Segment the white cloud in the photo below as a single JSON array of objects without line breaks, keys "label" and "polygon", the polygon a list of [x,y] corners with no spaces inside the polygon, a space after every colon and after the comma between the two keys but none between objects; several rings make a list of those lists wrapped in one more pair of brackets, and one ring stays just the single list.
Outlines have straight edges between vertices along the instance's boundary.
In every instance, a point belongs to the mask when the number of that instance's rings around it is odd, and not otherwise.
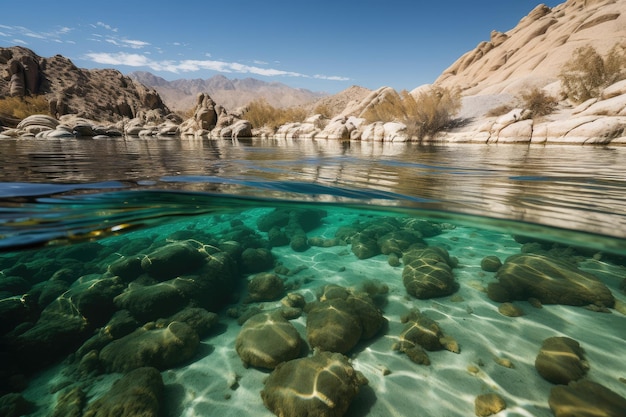
[{"label": "white cloud", "polygon": [[183,60],[179,61],[165,60],[159,61],[151,59],[141,54],[137,54],[121,52],[119,53],[90,53],[86,54],[86,58],[96,63],[119,66],[143,67],[147,67],[155,71],[162,71],[176,73],[193,72],[203,70],[208,70],[226,73],[241,73],[258,75],[271,77],[276,76],[280,76],[310,78],[337,81],[346,81],[350,78],[336,76],[314,75],[312,76],[301,73],[270,68],[261,68],[257,66],[251,66],[234,62],[229,62],[214,60]]},{"label": "white cloud", "polygon": [[9,34],[2,32],[0,32],[0,36],[6,37],[10,36]]},{"label": "white cloud", "polygon": [[28,45],[28,42],[25,41],[20,39],[12,39],[12,42],[17,44]]},{"label": "white cloud", "polygon": [[102,22],[98,22],[94,25],[91,26],[96,27],[101,27],[105,29],[109,30],[113,32],[118,32],[118,28],[114,28],[111,26]]}]

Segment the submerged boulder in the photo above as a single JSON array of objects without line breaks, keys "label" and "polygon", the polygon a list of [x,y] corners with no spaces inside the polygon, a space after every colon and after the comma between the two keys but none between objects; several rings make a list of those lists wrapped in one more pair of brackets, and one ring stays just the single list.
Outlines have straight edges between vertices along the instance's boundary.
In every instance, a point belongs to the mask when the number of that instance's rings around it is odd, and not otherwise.
[{"label": "submerged boulder", "polygon": [[452,338],[445,335],[436,322],[423,314],[418,309],[414,309],[400,319],[406,325],[399,337],[399,341],[393,345],[392,349],[404,353],[414,362],[418,364],[429,365],[430,361],[426,351],[436,351],[445,349],[455,353],[460,352],[457,342]]},{"label": "submerged boulder", "polygon": [[248,283],[248,292],[251,301],[270,301],[279,299],[285,294],[285,287],[282,279],[273,273],[262,273],[254,276]]},{"label": "submerged boulder", "polygon": [[570,338],[564,337],[552,337],[544,340],[539,353],[535,361],[535,366],[539,374],[546,380],[555,384],[568,384],[569,382],[578,380],[584,376],[589,367],[583,356],[583,351],[578,342]]},{"label": "submerged boulder", "polygon": [[307,304],[306,308],[307,318],[306,326],[308,342],[315,348],[326,351],[346,353],[356,346],[359,341],[369,339],[375,336],[387,321],[367,293],[353,293],[342,287],[333,285],[325,286],[319,301]]},{"label": "submerged boulder", "polygon": [[448,253],[445,249],[438,247],[429,247],[427,248],[410,250],[404,257],[405,266],[402,275],[404,285],[408,293],[413,296],[420,299],[425,299],[446,296],[458,291],[458,283],[455,281],[452,270],[453,265]]},{"label": "submerged boulder", "polygon": [[236,350],[246,367],[250,365],[256,367],[272,369],[281,363],[299,357],[302,350],[303,342],[296,328],[278,312],[260,313],[253,316],[244,323],[235,343]]},{"label": "submerged boulder", "polygon": [[130,372],[115,382],[109,391],[89,405],[83,415],[85,417],[107,417],[111,416],[122,417],[140,416],[145,417],[157,417],[162,407],[164,384],[160,373],[157,369],[149,367],[141,367]]},{"label": "submerged boulder", "polygon": [[551,410],[556,417],[595,417],[599,416],[606,417],[623,417],[626,409],[626,399],[613,391],[597,383],[587,380],[582,380],[569,383],[568,385],[559,385],[552,388],[548,402]]},{"label": "submerged boulder", "polygon": [[361,386],[368,384],[367,379],[359,372],[354,369],[346,357],[338,353],[320,352],[313,356],[285,362],[277,366],[268,378],[262,391],[261,396],[266,407],[275,414],[282,417],[322,416],[327,417],[340,417],[344,415],[353,400],[358,393]]},{"label": "submerged boulder", "polygon": [[173,322],[164,328],[147,330],[144,326],[119,339],[113,341],[102,349],[99,356],[103,368],[108,372],[127,372],[131,370],[147,366],[163,370],[168,369],[189,359],[194,355],[199,345],[199,338],[197,334],[189,325],[179,322]]},{"label": "submerged boulder", "polygon": [[[500,302],[518,300],[537,299],[544,304],[560,304],[578,306],[593,304],[603,307],[614,307],[615,300],[610,290],[596,277],[590,273],[581,270],[571,263],[558,259],[541,255],[528,253],[510,256],[496,273],[497,283],[491,283],[487,294],[493,299]],[[496,300],[491,294],[497,294]]]}]

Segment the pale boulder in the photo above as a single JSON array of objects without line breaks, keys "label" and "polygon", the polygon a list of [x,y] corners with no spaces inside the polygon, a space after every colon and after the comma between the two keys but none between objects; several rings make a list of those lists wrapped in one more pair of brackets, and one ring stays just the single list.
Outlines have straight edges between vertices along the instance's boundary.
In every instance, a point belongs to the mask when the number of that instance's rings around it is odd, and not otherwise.
[{"label": "pale boulder", "polygon": [[495,135],[490,138],[489,142],[506,143],[529,143],[533,134],[533,119],[528,119],[513,123],[508,125],[498,131]]},{"label": "pale boulder", "polygon": [[361,141],[368,141],[379,142],[383,141],[384,135],[384,122],[376,122],[365,126],[363,131],[361,135]]},{"label": "pale boulder", "polygon": [[407,127],[405,124],[397,122],[388,122],[383,125],[384,136],[383,137],[383,141],[388,142],[407,142],[410,138],[407,132]]}]

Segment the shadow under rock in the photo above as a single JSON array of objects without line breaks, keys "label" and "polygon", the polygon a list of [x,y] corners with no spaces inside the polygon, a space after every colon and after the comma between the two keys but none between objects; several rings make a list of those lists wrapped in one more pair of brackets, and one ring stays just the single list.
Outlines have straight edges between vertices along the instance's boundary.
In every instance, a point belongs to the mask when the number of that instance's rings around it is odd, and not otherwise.
[{"label": "shadow under rock", "polygon": [[183,404],[185,400],[185,389],[183,385],[178,383],[173,384],[166,384],[164,388],[164,401],[163,408],[161,414],[164,417],[177,417],[183,414],[184,408]]},{"label": "shadow under rock", "polygon": [[364,417],[368,415],[371,409],[374,405],[376,403],[377,399],[374,389],[369,386],[370,385],[365,385],[360,388],[359,392],[352,402],[345,415],[347,417]]}]

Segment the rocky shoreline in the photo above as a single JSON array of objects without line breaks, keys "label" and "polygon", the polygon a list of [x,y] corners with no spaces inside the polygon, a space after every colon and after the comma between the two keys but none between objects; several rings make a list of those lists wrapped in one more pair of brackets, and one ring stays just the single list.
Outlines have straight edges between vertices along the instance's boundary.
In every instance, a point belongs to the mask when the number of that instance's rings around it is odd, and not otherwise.
[{"label": "rocky shoreline", "polygon": [[[212,139],[234,139],[250,137],[275,137],[283,139],[319,139],[379,142],[400,142],[417,141],[416,137],[410,137],[405,124],[398,122],[377,122],[368,124],[362,114],[369,105],[388,92],[387,86],[373,92],[359,103],[354,103],[339,115],[329,119],[319,114],[311,116],[304,121],[284,124],[274,132],[266,128],[257,128],[245,119],[244,111],[227,113],[225,109],[214,102],[208,94],[199,93],[193,116],[185,121],[173,113],[163,117],[155,112],[145,112],[138,117],[113,123],[102,123],[73,115],[66,115],[56,118],[45,115],[33,115],[22,120],[14,127],[0,131],[0,138],[100,138],[125,136],[148,137],[159,136],[204,137]],[[500,116],[485,116],[509,96],[503,95],[468,96],[463,99],[463,108],[456,120],[459,126],[420,141],[430,143],[473,143],[500,144],[504,143],[601,145],[626,143],[626,79],[605,88],[600,97],[588,100],[575,107],[563,104],[552,114],[535,119],[527,108],[517,107]]]}]

